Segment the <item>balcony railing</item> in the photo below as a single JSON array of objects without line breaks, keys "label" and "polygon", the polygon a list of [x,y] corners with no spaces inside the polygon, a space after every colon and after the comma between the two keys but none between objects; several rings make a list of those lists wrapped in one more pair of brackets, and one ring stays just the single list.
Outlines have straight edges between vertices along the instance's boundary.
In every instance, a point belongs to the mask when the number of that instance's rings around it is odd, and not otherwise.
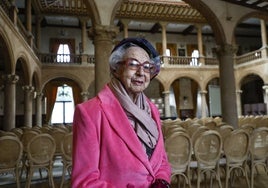
[{"label": "balcony railing", "polygon": [[262,57],[262,51],[260,50],[255,50],[257,51],[250,52],[246,54],[244,54],[240,56],[236,57],[236,64],[239,65],[244,63],[253,61],[259,59],[263,58]]},{"label": "balcony railing", "polygon": [[[94,55],[80,54],[72,54],[68,55],[64,54],[39,53],[39,57],[40,61],[44,64],[56,64],[54,65],[66,64],[71,65],[69,64],[79,65],[84,64],[82,65],[95,64],[95,59]],[[216,58],[204,57],[197,58],[189,57],[167,56],[161,56],[161,60],[166,64],[170,66],[178,65],[189,66],[193,67],[196,66],[218,66],[220,61]],[[250,62],[260,59],[266,58],[265,52],[267,48],[265,48],[248,53],[241,56],[238,56],[234,58],[234,63],[235,65],[239,65]]]},{"label": "balcony railing", "polygon": [[[78,65],[83,64],[81,65],[88,64],[95,64],[95,59],[93,55],[79,54],[80,55],[75,54],[71,54],[69,60],[58,61],[57,58],[60,55],[56,54],[51,54],[37,53],[33,40],[33,36],[27,32],[24,26],[21,22],[16,15],[18,10],[16,8],[9,0],[0,0],[0,5],[6,14],[10,19],[18,28],[22,36],[29,44],[39,56],[41,62],[45,64],[73,64]],[[168,65],[175,65],[194,66],[219,65],[219,62],[217,58],[202,57],[198,58],[191,57],[171,56],[172,57],[166,56],[161,56],[163,62]],[[263,59],[267,59],[267,47],[235,57],[234,62],[235,65],[239,65],[250,62]]]},{"label": "balcony railing", "polygon": [[76,65],[85,64],[94,64],[95,59],[94,56],[83,54],[79,55],[75,54],[65,55],[67,54],[55,54],[47,53],[49,54],[40,53],[39,56],[40,61],[45,64],[53,64],[57,65],[64,64],[72,64]]},{"label": "balcony railing", "polygon": [[161,57],[163,62],[168,64],[169,65],[183,65],[193,66],[210,65],[219,65],[219,63],[218,59],[214,58],[203,57],[203,58],[188,57],[174,56],[163,56]]}]

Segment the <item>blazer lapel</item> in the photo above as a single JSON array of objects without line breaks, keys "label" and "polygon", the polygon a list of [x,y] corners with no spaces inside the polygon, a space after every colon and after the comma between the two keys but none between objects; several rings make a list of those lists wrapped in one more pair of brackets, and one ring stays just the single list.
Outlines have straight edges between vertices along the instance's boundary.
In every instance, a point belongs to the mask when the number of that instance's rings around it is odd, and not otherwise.
[{"label": "blazer lapel", "polygon": [[123,109],[118,101],[108,86],[105,86],[105,89],[101,91],[98,95],[98,96],[101,101],[101,105],[106,115],[106,116],[110,123],[110,125],[126,144],[132,152],[146,167],[152,173],[152,169],[146,154],[145,153],[139,140],[125,113]]}]

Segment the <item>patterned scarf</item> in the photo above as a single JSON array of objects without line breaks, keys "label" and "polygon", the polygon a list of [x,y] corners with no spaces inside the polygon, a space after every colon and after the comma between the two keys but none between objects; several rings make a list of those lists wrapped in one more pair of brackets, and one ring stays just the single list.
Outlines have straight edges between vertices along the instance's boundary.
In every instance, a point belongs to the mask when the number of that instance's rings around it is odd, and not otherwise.
[{"label": "patterned scarf", "polygon": [[[133,102],[127,93],[125,89],[119,80],[113,77],[109,85],[110,88],[117,97],[127,116],[136,133],[140,140],[147,154],[150,156],[157,142],[159,134],[157,128],[157,126],[154,120],[153,119],[152,120],[150,107],[146,100],[146,97],[143,92],[139,94],[137,99],[135,103]],[[148,149],[151,150],[148,154]]]}]

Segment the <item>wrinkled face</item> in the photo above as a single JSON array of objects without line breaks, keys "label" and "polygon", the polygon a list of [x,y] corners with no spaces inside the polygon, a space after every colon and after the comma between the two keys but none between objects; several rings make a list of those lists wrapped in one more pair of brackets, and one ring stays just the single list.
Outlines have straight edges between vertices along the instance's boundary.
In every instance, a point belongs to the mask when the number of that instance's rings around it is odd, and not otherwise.
[{"label": "wrinkled face", "polygon": [[145,50],[139,47],[132,47],[128,48],[124,56],[123,61],[120,66],[117,73],[116,74],[119,79],[125,87],[129,95],[135,97],[135,95],[143,91],[147,88],[150,82],[150,74],[148,65],[150,66],[149,61],[150,63],[150,59],[149,56]]}]

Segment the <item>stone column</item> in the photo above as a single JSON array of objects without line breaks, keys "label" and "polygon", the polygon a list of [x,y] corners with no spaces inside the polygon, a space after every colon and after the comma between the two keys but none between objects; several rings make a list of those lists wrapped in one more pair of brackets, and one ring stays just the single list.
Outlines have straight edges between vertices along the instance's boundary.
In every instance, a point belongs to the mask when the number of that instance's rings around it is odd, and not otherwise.
[{"label": "stone column", "polygon": [[119,31],[117,27],[112,26],[95,25],[89,32],[89,36],[93,38],[93,42],[95,46],[95,90],[96,94],[99,92],[110,79],[110,71],[109,64],[108,60],[112,50],[113,44],[112,40],[116,37],[116,35]]},{"label": "stone column", "polygon": [[242,114],[241,102],[241,98],[242,90],[236,90],[236,96],[237,108],[237,112],[238,116],[241,116]]},{"label": "stone column", "polygon": [[85,92],[81,92],[82,100],[83,102],[88,100],[89,96],[89,92],[87,91],[83,91]]},{"label": "stone column", "polygon": [[81,26],[81,46],[78,48],[82,48],[80,49],[79,50],[80,53],[84,53],[84,52],[86,48],[86,43],[87,45],[86,41],[87,37],[86,30],[86,24],[87,18],[80,18]]},{"label": "stone column", "polygon": [[202,118],[207,116],[206,111],[207,108],[205,107],[207,107],[206,98],[207,91],[203,90],[205,91],[200,91],[201,99],[201,116]]},{"label": "stone column", "polygon": [[8,131],[15,127],[16,111],[16,84],[19,79],[19,76],[12,74],[8,74],[10,75],[3,75],[2,78],[4,82],[4,121],[3,130]]},{"label": "stone column", "polygon": [[222,115],[223,121],[224,121],[229,124],[236,128],[238,127],[238,117],[237,113],[236,94],[235,82],[234,69],[234,55],[237,50],[238,49],[234,46],[230,44],[224,44],[217,49],[217,51],[219,59],[219,67],[220,77],[221,97],[222,111]]},{"label": "stone column", "polygon": [[32,3],[31,0],[26,0],[26,28],[28,32],[28,42],[31,47],[33,46],[33,42],[32,27],[32,13],[31,9],[32,5],[31,7]]},{"label": "stone column", "polygon": [[36,115],[36,120],[35,124],[36,126],[40,126],[41,128],[42,124],[42,103],[43,93],[39,92],[36,92],[36,107],[35,105],[36,109],[36,112],[35,117]]},{"label": "stone column", "polygon": [[264,102],[266,105],[266,115],[268,112],[268,84],[266,84],[262,87],[264,91]]},{"label": "stone column", "polygon": [[26,28],[28,32],[31,32],[32,31],[32,27],[31,20],[32,22],[31,7],[31,0],[26,0]]},{"label": "stone column", "polygon": [[170,92],[169,91],[165,91],[163,92],[164,98],[164,108],[165,112],[164,110],[165,117],[170,117],[171,116],[170,105],[169,96],[170,98]]},{"label": "stone column", "polygon": [[262,57],[267,57],[267,35],[266,24],[265,20],[260,20],[261,28],[262,45]]},{"label": "stone column", "polygon": [[21,88],[24,90],[24,126],[32,127],[32,98],[33,98],[32,94],[34,90],[34,87],[29,85],[26,85]]},{"label": "stone column", "polygon": [[121,19],[123,20],[120,20],[123,25],[124,34],[124,38],[128,38],[128,28],[129,20],[125,19]]},{"label": "stone column", "polygon": [[265,20],[260,20],[261,28],[261,32],[262,42],[262,46],[265,47],[267,46],[267,37],[266,24]]},{"label": "stone column", "polygon": [[198,62],[202,64],[203,66],[205,62],[204,58],[203,49],[202,31],[202,26],[201,24],[197,24],[196,26],[197,30],[197,38],[198,44],[199,58]]},{"label": "stone column", "polygon": [[38,15],[36,15],[36,20],[35,18],[36,22],[36,46],[38,50],[40,50],[41,44],[41,22],[43,18],[42,16]]},{"label": "stone column", "polygon": [[161,24],[162,36],[162,50],[163,58],[162,56],[163,60],[163,66],[167,66],[169,63],[170,58],[166,56],[168,55],[166,54],[167,46],[167,42],[166,31],[166,27],[167,23],[165,22],[159,22],[160,26]]},{"label": "stone column", "polygon": [[160,26],[161,24],[162,36],[162,50],[163,56],[164,56],[168,55],[166,54],[167,46],[167,40],[166,31],[166,27],[167,23],[165,22],[159,22]]}]

